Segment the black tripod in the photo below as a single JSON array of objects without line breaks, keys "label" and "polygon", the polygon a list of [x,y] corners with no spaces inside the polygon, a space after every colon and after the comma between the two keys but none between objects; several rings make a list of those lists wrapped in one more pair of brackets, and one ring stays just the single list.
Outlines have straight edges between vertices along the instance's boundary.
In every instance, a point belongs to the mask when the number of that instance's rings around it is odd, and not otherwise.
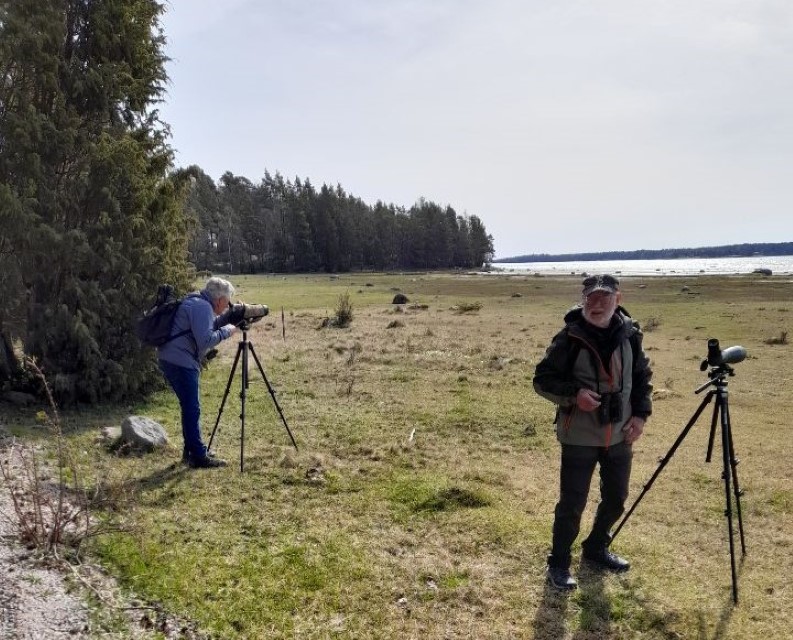
[{"label": "black tripod", "polygon": [[[672,457],[676,450],[708,404],[715,396],[716,400],[713,410],[706,461],[711,461],[717,422],[721,425],[722,456],[723,464],[722,478],[725,484],[725,515],[728,521],[733,603],[738,604],[738,593],[734,539],[733,514],[733,495],[738,523],[742,556],[746,556],[746,551],[740,500],[741,492],[736,468],[739,462],[735,457],[728,405],[727,376],[734,376],[734,371],[726,362],[711,368],[708,374],[710,380],[695,390],[697,395],[710,386],[716,387],[709,390],[696,411],[684,428],[638,497],[622,519],[612,534],[612,540],[616,537],[643,497],[649,490],[655,480]],[[707,359],[703,364],[703,370],[707,368]]]},{"label": "black tripod", "polygon": [[245,322],[239,325],[242,330],[243,337],[240,342],[228,380],[215,424],[209,442],[208,449],[211,449],[231,386],[238,363],[242,358],[242,374],[240,398],[241,402],[241,411],[240,415],[241,423],[240,452],[240,472],[244,471],[244,453],[245,419],[247,390],[249,385],[248,364],[248,353],[252,355],[266,385],[275,406],[281,418],[292,443],[297,451],[298,448],[296,442],[283,414],[272,387],[257,356],[252,343],[248,341],[247,332],[250,327],[249,323]]}]

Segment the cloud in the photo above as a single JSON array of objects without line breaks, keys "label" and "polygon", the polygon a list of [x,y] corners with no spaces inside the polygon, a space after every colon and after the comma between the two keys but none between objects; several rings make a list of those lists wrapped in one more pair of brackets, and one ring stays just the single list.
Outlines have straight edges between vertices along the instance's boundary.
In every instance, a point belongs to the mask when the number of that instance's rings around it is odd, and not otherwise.
[{"label": "cloud", "polygon": [[171,98],[163,113],[173,127],[180,162],[196,162],[216,177],[228,169],[256,180],[265,168],[308,177],[316,184],[337,182],[369,202],[379,198],[408,206],[422,196],[480,216],[495,238],[498,255],[543,251],[597,250],[600,243],[622,242],[625,250],[649,240],[628,226],[620,239],[584,232],[590,219],[668,220],[673,226],[655,229],[649,239],[661,246],[675,246],[677,226],[685,224],[693,236],[710,236],[709,217],[718,219],[724,235],[745,227],[748,210],[756,223],[745,233],[775,225],[774,240],[793,229],[781,216],[793,203],[783,176],[793,157],[793,5],[786,0],[608,0],[590,1],[445,0],[429,3],[416,0],[242,1],[210,4],[173,2],[165,24],[171,43]]}]

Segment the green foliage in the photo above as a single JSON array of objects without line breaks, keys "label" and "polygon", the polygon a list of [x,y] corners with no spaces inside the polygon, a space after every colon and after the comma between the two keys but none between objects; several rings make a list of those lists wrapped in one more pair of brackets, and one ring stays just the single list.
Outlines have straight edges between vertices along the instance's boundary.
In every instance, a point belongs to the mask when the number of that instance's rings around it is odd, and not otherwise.
[{"label": "green foliage", "polygon": [[323,186],[318,190],[306,179],[285,180],[279,173],[266,172],[260,184],[253,184],[246,178],[225,173],[217,185],[196,165],[179,172],[193,178],[186,205],[186,212],[194,225],[190,243],[191,255],[198,269],[233,273],[326,271],[344,272],[356,269],[377,269],[420,268],[425,269],[474,268],[492,260],[493,242],[478,217],[458,215],[452,207],[446,207],[421,199],[408,210],[379,202],[372,207],[338,187]]},{"label": "green foliage", "polygon": [[0,67],[6,73],[0,91],[0,270],[11,299],[0,313],[0,329],[23,341],[25,351],[37,357],[60,403],[123,398],[149,389],[156,378],[150,353],[142,352],[131,330],[134,316],[148,304],[157,284],[166,280],[184,289],[188,282],[184,225],[180,203],[185,181],[167,176],[173,156],[166,142],[166,126],[159,121],[155,107],[166,83],[162,36],[158,21],[163,7],[154,0],[114,0],[100,3],[35,1],[22,3],[3,0],[0,4]]}]

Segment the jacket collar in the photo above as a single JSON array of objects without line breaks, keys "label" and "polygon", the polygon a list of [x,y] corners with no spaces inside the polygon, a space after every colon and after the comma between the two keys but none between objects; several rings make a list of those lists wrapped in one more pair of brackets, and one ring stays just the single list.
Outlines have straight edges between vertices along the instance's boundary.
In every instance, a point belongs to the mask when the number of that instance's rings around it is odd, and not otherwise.
[{"label": "jacket collar", "polygon": [[[564,319],[569,332],[573,335],[581,337],[586,337],[590,326],[583,317],[583,309],[580,305],[576,305],[565,314]],[[616,338],[623,339],[628,338],[637,331],[629,313],[622,306],[618,306],[614,315],[618,322],[618,326],[613,331],[612,335]]]}]

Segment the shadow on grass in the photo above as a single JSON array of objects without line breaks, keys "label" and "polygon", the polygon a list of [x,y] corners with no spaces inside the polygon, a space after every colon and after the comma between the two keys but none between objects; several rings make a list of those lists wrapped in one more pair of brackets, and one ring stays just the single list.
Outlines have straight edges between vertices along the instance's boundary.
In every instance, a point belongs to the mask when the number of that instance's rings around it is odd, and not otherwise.
[{"label": "shadow on grass", "polygon": [[149,475],[135,479],[135,490],[142,494],[146,493],[157,497],[147,503],[152,506],[165,506],[169,504],[176,498],[177,492],[172,489],[182,482],[190,471],[187,466],[179,462],[173,462],[166,467],[152,471]]},{"label": "shadow on grass", "polygon": [[93,501],[94,505],[108,511],[124,511],[126,503],[142,501],[151,506],[161,507],[169,505],[177,498],[178,493],[174,488],[183,481],[189,472],[188,468],[180,462],[175,462],[163,468],[156,469],[147,475],[114,483],[101,484],[88,491],[94,496]]},{"label": "shadow on grass", "polygon": [[[725,640],[728,636],[728,628],[731,617],[736,605],[734,604],[732,594],[732,589],[729,593],[722,610],[712,636],[708,636],[706,619],[702,612],[699,613],[699,619],[698,640]],[[737,578],[740,579],[744,564],[745,556],[741,556],[737,568]],[[740,596],[740,584],[738,584],[739,594]]]},{"label": "shadow on grass", "polygon": [[578,567],[579,585],[576,601],[580,607],[579,622],[579,627],[573,636],[573,640],[589,640],[610,637],[613,602],[606,592],[604,580],[606,574],[601,570],[591,568],[582,562]]},{"label": "shadow on grass", "polygon": [[[130,410],[108,404],[76,408],[59,409],[62,433],[67,436],[89,432],[99,432],[102,427],[109,426],[120,426],[123,419],[130,414]],[[37,402],[27,406],[21,407],[4,402],[0,402],[0,410],[3,426],[12,434],[27,438],[40,438],[51,439],[52,431],[40,420],[40,412],[51,414],[52,410],[50,406],[42,402]]]},{"label": "shadow on grass", "polygon": [[558,590],[552,587],[546,582],[533,624],[533,639],[538,640],[554,640],[565,637],[566,618],[570,593]]},{"label": "shadow on grass", "polygon": [[415,505],[413,510],[417,512],[429,511],[430,512],[438,512],[456,509],[457,508],[479,508],[491,505],[491,500],[484,493],[457,487],[451,487],[446,489],[441,490]]},{"label": "shadow on grass", "polygon": [[731,592],[722,609],[722,611],[712,636],[708,636],[707,622],[703,613],[699,612],[699,627],[697,636],[698,640],[724,640],[728,637],[728,628],[734,607]]}]

